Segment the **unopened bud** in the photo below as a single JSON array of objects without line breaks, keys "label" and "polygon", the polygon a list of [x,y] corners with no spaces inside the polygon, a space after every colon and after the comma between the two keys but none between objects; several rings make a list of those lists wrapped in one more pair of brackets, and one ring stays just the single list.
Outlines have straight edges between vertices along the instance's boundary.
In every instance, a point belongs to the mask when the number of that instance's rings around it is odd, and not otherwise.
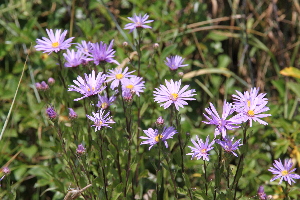
[{"label": "unopened bud", "polygon": [[12,171],[7,167],[3,167],[2,170],[2,171],[4,174],[8,174]]},{"label": "unopened bud", "polygon": [[156,126],[160,127],[164,125],[164,120],[161,115],[158,119],[157,117],[156,123],[155,121]]},{"label": "unopened bud", "polygon": [[83,155],[85,153],[86,149],[87,148],[83,148],[85,147],[81,144],[79,145],[78,146],[76,150],[76,153],[80,155]]},{"label": "unopened bud", "polygon": [[39,82],[35,83],[35,86],[37,90],[42,90],[42,86],[41,83],[37,83]]},{"label": "unopened bud", "polygon": [[257,193],[260,200],[266,200],[267,198],[267,196],[264,191],[264,187],[262,186],[261,185],[258,189]]},{"label": "unopened bud", "polygon": [[47,108],[46,111],[47,114],[50,120],[53,120],[57,118],[57,114],[52,106],[51,106]]},{"label": "unopened bud", "polygon": [[128,42],[124,41],[126,42],[123,42],[123,46],[126,47],[128,46]]},{"label": "unopened bud", "polygon": [[55,79],[51,77],[50,77],[47,82],[48,82],[49,85],[53,85],[55,83]]},{"label": "unopened bud", "polygon": [[76,119],[78,116],[76,112],[71,108],[67,108],[69,109],[69,118],[72,119]]},{"label": "unopened bud", "polygon": [[48,84],[44,81],[41,82],[42,90],[48,90],[49,88]]},{"label": "unopened bud", "polygon": [[156,50],[159,46],[159,44],[158,43],[154,43],[153,46]]},{"label": "unopened bud", "polygon": [[183,77],[184,73],[183,72],[179,72],[178,75],[179,77]]}]

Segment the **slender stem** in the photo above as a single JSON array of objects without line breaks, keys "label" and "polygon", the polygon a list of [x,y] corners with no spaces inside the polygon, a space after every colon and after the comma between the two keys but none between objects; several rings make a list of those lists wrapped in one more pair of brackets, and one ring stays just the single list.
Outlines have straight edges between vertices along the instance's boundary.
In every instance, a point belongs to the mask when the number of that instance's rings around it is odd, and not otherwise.
[{"label": "slender stem", "polygon": [[178,199],[178,195],[176,183],[174,175],[172,171],[173,171],[171,168],[169,160],[170,156],[166,156],[165,159],[167,163],[168,169],[169,173],[170,171],[171,178],[173,185],[175,193],[175,198]]},{"label": "slender stem", "polygon": [[206,197],[208,194],[208,187],[207,176],[207,172],[206,163],[204,159],[204,170],[205,184],[205,191]]}]

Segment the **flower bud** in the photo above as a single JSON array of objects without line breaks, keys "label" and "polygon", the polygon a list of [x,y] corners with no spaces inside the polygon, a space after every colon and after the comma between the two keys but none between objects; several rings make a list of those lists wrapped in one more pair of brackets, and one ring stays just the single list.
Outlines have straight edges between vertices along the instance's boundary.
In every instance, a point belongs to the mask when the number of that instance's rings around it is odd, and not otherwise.
[{"label": "flower bud", "polygon": [[183,72],[179,72],[178,75],[179,77],[183,77],[184,73]]},{"label": "flower bud", "polygon": [[123,46],[126,47],[128,46],[128,42],[124,41],[126,42],[123,42]]},{"label": "flower bud", "polygon": [[153,45],[154,49],[156,49],[160,46],[159,45],[158,43],[154,43]]},{"label": "flower bud", "polygon": [[69,118],[72,119],[76,119],[78,116],[76,112],[71,108],[67,108],[69,109]]},{"label": "flower bud", "polygon": [[267,196],[264,191],[264,187],[262,186],[261,185],[258,189],[258,192],[257,193],[260,200],[266,200],[267,198]]},{"label": "flower bud", "polygon": [[35,86],[37,90],[42,90],[42,86],[41,83],[37,83],[39,82],[35,83]]},{"label": "flower bud", "polygon": [[48,84],[44,81],[41,82],[42,90],[44,90],[45,91],[49,89],[49,88]]},{"label": "flower bud", "polygon": [[2,171],[4,174],[8,174],[12,171],[7,167],[3,167],[2,170]]},{"label": "flower bud", "polygon": [[51,106],[47,108],[46,111],[47,114],[50,120],[53,120],[57,118],[57,114],[52,106]]},{"label": "flower bud", "polygon": [[47,82],[48,82],[49,85],[53,85],[55,83],[55,79],[51,77],[50,77]]},{"label": "flower bud", "polygon": [[159,118],[158,117],[155,123],[157,127],[160,127],[164,125],[164,119],[162,117],[161,115]]},{"label": "flower bud", "polygon": [[83,155],[85,153],[86,149],[87,148],[83,148],[85,147],[81,144],[79,145],[78,146],[76,150],[76,153],[80,155]]}]

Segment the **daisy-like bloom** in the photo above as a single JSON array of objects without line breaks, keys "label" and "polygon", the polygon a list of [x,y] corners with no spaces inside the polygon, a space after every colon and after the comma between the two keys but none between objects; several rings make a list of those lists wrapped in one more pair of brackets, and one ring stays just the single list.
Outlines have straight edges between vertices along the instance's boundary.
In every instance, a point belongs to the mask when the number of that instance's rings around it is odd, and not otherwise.
[{"label": "daisy-like bloom", "polygon": [[257,194],[260,200],[267,200],[267,196],[264,190],[264,187],[262,186],[261,185],[258,189]]},{"label": "daisy-like bloom", "polygon": [[86,150],[86,148],[81,144],[79,145],[78,146],[76,150],[76,153],[80,155],[84,154]]},{"label": "daisy-like bloom", "polygon": [[62,34],[60,29],[55,31],[55,35],[52,29],[48,30],[47,28],[46,31],[50,39],[46,38],[47,37],[42,37],[42,41],[41,39],[37,39],[36,41],[37,45],[35,45],[36,50],[41,51],[43,51],[43,53],[47,53],[51,54],[53,51],[57,53],[57,52],[61,50],[68,49],[71,45],[72,39],[73,41],[74,37],[68,38],[66,41],[65,39],[67,32],[67,30],[65,30]]},{"label": "daisy-like bloom", "polygon": [[92,112],[92,115],[94,116],[86,115],[89,119],[93,121],[94,123],[95,124],[91,125],[95,127],[95,131],[100,130],[101,130],[102,127],[106,127],[113,128],[109,126],[109,124],[114,123],[116,123],[112,120],[109,120],[113,117],[109,116],[110,112],[107,112],[104,116],[104,111],[105,111],[104,109],[100,109],[100,111],[95,113],[96,112]]},{"label": "daisy-like bloom", "polygon": [[114,63],[118,65],[121,65],[114,59],[113,59],[115,51],[112,49],[113,43],[114,40],[112,40],[109,45],[108,47],[106,46],[108,45],[101,41],[100,43],[91,43],[90,46],[90,53],[86,54],[93,58],[94,62],[95,65],[99,65],[99,63],[104,62],[110,63]]},{"label": "daisy-like bloom", "polygon": [[88,74],[84,74],[85,76],[85,80],[80,76],[77,77],[77,80],[73,80],[73,82],[78,86],[71,85],[69,86],[68,91],[73,91],[81,93],[83,96],[73,100],[76,101],[77,101],[87,97],[95,95],[102,92],[106,87],[107,86],[103,86],[104,81],[105,83],[106,76],[101,72],[98,73],[97,77],[96,77],[94,69],[91,74],[87,75]]},{"label": "daisy-like bloom", "polygon": [[76,119],[78,116],[76,112],[71,108],[67,108],[69,109],[69,118],[72,119]]},{"label": "daisy-like bloom", "polygon": [[141,91],[142,93],[145,88],[144,84],[146,82],[141,80],[144,78],[141,77],[133,76],[129,79],[124,79],[124,81],[122,83],[122,89],[123,91],[127,90],[131,90],[130,91],[138,96],[140,96],[139,94]]},{"label": "daisy-like bloom", "polygon": [[280,180],[279,184],[283,183],[282,182],[282,180],[287,181],[291,186],[292,182],[295,183],[295,181],[294,179],[300,179],[300,175],[292,173],[297,169],[295,168],[292,169],[293,165],[293,163],[291,159],[285,159],[284,163],[284,165],[280,159],[279,160],[275,160],[273,164],[274,167],[269,167],[271,168],[267,170],[271,172],[276,176],[274,177],[270,180],[271,182],[279,178],[280,178]]},{"label": "daisy-like bloom", "polygon": [[266,101],[268,101],[268,99],[263,97],[267,94],[266,93],[262,93],[258,94],[259,90],[259,88],[255,88],[255,87],[250,89],[250,93],[249,91],[245,91],[243,95],[240,91],[236,91],[238,95],[232,95],[234,102],[235,110],[238,112],[245,109],[245,108],[250,107],[251,102],[255,100],[255,99],[259,99],[260,100],[256,102],[260,103]]},{"label": "daisy-like bloom", "polygon": [[238,157],[238,156],[234,151],[238,150],[238,147],[244,144],[240,144],[241,139],[240,139],[233,143],[234,137],[231,138],[231,140],[228,136],[222,139],[225,139],[223,140],[217,139],[216,142],[217,143],[222,146],[222,147],[226,152],[231,153],[235,156]]},{"label": "daisy-like bloom", "polygon": [[142,17],[142,16],[140,13],[138,17],[135,13],[133,17],[129,17],[127,18],[133,22],[134,23],[129,23],[125,25],[124,29],[130,29],[130,34],[134,29],[139,28],[145,28],[143,29],[149,28],[151,29],[152,27],[144,24],[149,23],[150,23],[154,21],[155,20],[146,20],[150,17],[148,16],[150,15],[146,14]]},{"label": "daisy-like bloom", "polygon": [[109,70],[108,75],[107,74],[108,80],[105,82],[109,82],[112,81],[110,88],[113,89],[117,88],[119,85],[121,81],[121,84],[124,80],[134,76],[135,75],[129,75],[134,72],[135,72],[135,70],[130,72],[128,72],[128,67],[126,67],[122,73],[122,68],[117,68],[113,70]]},{"label": "daisy-like bloom", "polygon": [[112,103],[113,102],[115,101],[116,97],[117,96],[113,96],[108,99],[107,96],[102,96],[98,95],[99,100],[97,104],[95,105],[98,107],[104,109],[108,108]]},{"label": "daisy-like bloom", "polygon": [[184,59],[181,57],[177,55],[175,56],[171,56],[166,58],[165,63],[170,69],[171,70],[176,70],[180,67],[184,67],[189,65],[187,64],[183,65],[182,62],[183,64]]},{"label": "daisy-like bloom", "polygon": [[192,155],[192,160],[195,156],[197,159],[198,160],[202,158],[204,160],[209,161],[209,156],[208,152],[214,148],[214,147],[211,146],[215,143],[215,140],[213,140],[210,144],[209,141],[209,136],[207,136],[205,144],[202,140],[203,139],[199,139],[198,136],[196,136],[197,142],[192,139],[191,140],[195,147],[189,146],[187,147],[191,148],[192,153],[188,153],[187,155]]},{"label": "daisy-like bloom", "polygon": [[170,82],[166,81],[165,79],[166,86],[162,85],[161,84],[159,88],[155,88],[154,95],[155,96],[154,100],[158,103],[164,103],[159,106],[163,106],[165,110],[167,108],[173,103],[178,111],[179,111],[179,107],[182,107],[189,104],[185,101],[188,100],[197,100],[194,98],[189,98],[197,94],[192,94],[196,91],[193,89],[188,90],[186,89],[190,86],[189,85],[185,85],[181,90],[180,88],[181,84],[181,80],[177,81],[170,80]]},{"label": "daisy-like bloom", "polygon": [[260,98],[255,98],[255,99],[250,101],[250,106],[245,106],[244,109],[239,111],[239,114],[234,117],[235,118],[241,118],[239,119],[245,122],[249,120],[250,126],[251,128],[252,126],[252,120],[255,121],[259,122],[260,124],[267,125],[268,123],[260,119],[266,117],[271,116],[271,114],[259,114],[261,113],[269,110],[269,108],[265,106],[268,102],[263,100]]},{"label": "daisy-like bloom", "polygon": [[88,54],[90,51],[91,46],[91,42],[87,42],[83,40],[83,41],[80,42],[82,43],[77,43],[77,44],[76,48],[83,53]]},{"label": "daisy-like bloom", "polygon": [[67,53],[64,53],[63,55],[66,60],[66,63],[63,65],[66,67],[76,67],[83,63],[82,62],[83,60],[88,61],[92,60],[86,57],[88,56],[84,55],[81,51],[74,52],[76,51],[73,49],[71,51],[68,49],[67,48]]},{"label": "daisy-like bloom", "polygon": [[156,144],[161,141],[164,142],[166,148],[168,148],[168,144],[166,140],[174,137],[172,136],[177,133],[177,132],[174,127],[170,126],[172,127],[164,127],[162,131],[162,133],[159,133],[158,129],[154,129],[150,128],[147,130],[143,130],[147,137],[143,136],[140,136],[141,139],[145,139],[145,141],[141,142],[141,146],[143,144],[148,144],[150,145],[149,150]]},{"label": "daisy-like bloom", "polygon": [[232,104],[227,102],[225,99],[223,106],[223,110],[222,117],[220,117],[213,104],[211,102],[210,104],[210,108],[206,108],[205,111],[206,111],[208,115],[207,115],[203,113],[203,114],[206,118],[208,121],[209,122],[203,121],[203,122],[207,124],[217,125],[216,126],[216,127],[214,135],[215,137],[218,135],[222,134],[223,139],[227,134],[226,135],[226,130],[232,130],[236,128],[239,128],[239,126],[234,125],[243,122],[240,120],[241,121],[229,119],[227,120],[226,118],[234,112],[234,109],[232,108]]}]

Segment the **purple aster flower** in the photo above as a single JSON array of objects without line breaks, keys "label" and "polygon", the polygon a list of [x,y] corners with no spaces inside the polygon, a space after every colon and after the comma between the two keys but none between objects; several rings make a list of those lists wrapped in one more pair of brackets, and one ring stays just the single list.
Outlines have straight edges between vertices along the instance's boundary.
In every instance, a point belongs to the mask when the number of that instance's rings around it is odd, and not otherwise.
[{"label": "purple aster flower", "polygon": [[66,63],[63,65],[66,67],[76,67],[83,63],[81,62],[84,60],[88,62],[88,61],[93,60],[89,58],[80,51],[75,52],[75,51],[73,48],[71,51],[68,49],[67,48],[67,53],[64,53],[63,55],[66,60]]},{"label": "purple aster flower", "polygon": [[234,102],[233,101],[236,111],[239,112],[247,107],[250,107],[251,102],[255,100],[256,99],[260,99],[257,102],[259,106],[261,102],[268,101],[268,99],[263,97],[267,94],[266,93],[262,93],[258,94],[259,90],[259,88],[255,88],[255,87],[250,89],[250,92],[246,91],[245,90],[244,94],[240,93],[242,92],[236,91],[238,95],[232,95]]},{"label": "purple aster flower", "polygon": [[95,105],[99,108],[105,109],[108,108],[112,103],[113,102],[114,102],[116,98],[116,96],[113,96],[108,99],[107,96],[102,96],[98,95],[99,99],[98,103]]},{"label": "purple aster flower", "polygon": [[92,43],[91,42],[87,42],[83,40],[83,41],[80,42],[82,43],[77,43],[77,44],[76,48],[83,53],[87,54],[90,53],[91,45]]},{"label": "purple aster flower", "polygon": [[124,80],[134,76],[135,75],[129,75],[134,72],[135,72],[135,70],[130,72],[128,72],[128,67],[126,67],[122,73],[122,68],[117,68],[113,70],[109,70],[108,75],[107,74],[108,80],[105,82],[109,82],[112,81],[110,88],[113,89],[114,89],[119,86],[120,81],[122,83]]},{"label": "purple aster flower", "polygon": [[269,110],[269,108],[265,106],[268,102],[263,100],[260,98],[255,98],[255,99],[250,101],[250,106],[245,106],[243,110],[240,110],[238,115],[237,115],[233,118],[241,118],[239,119],[245,122],[249,120],[250,126],[251,128],[252,126],[252,120],[255,121],[259,122],[260,124],[267,125],[268,123],[260,119],[266,117],[271,116],[271,114],[259,114],[261,113]]},{"label": "purple aster flower", "polygon": [[175,56],[171,56],[166,58],[165,63],[171,70],[176,70],[180,67],[184,67],[189,65],[188,64],[182,65],[182,64],[184,60],[183,58],[177,55]]},{"label": "purple aster flower", "polygon": [[112,40],[108,47],[106,46],[108,45],[101,41],[100,43],[91,43],[90,46],[90,53],[86,54],[93,58],[94,62],[95,65],[99,65],[99,63],[104,62],[110,63],[114,63],[118,65],[120,65],[117,61],[113,59],[115,51],[112,49],[113,43],[114,40]]},{"label": "purple aster flower", "polygon": [[81,144],[79,144],[76,150],[76,153],[80,155],[84,154],[86,150],[86,148]]},{"label": "purple aster flower", "polygon": [[147,20],[149,17],[149,15],[145,14],[142,18],[142,16],[140,13],[138,17],[135,13],[133,17],[129,17],[127,18],[133,22],[134,23],[129,23],[125,25],[124,29],[130,29],[130,34],[134,29],[139,28],[145,28],[143,29],[150,28],[150,29],[153,28],[147,25],[144,24],[149,23],[150,23],[154,21],[155,20]]},{"label": "purple aster flower", "polygon": [[198,160],[202,158],[204,160],[209,161],[209,156],[208,152],[214,148],[214,147],[211,146],[216,142],[213,139],[211,143],[209,143],[209,136],[207,136],[205,144],[202,140],[203,139],[199,139],[197,135],[196,136],[197,142],[192,139],[191,140],[195,147],[189,146],[187,147],[191,148],[192,153],[188,153],[187,155],[192,155],[192,160],[195,156],[197,159]]},{"label": "purple aster flower", "polygon": [[206,118],[208,121],[209,122],[203,121],[203,122],[207,124],[217,125],[216,126],[216,127],[214,135],[215,137],[218,135],[222,134],[223,139],[227,134],[226,135],[226,130],[231,130],[241,127],[233,124],[238,124],[242,122],[240,119],[240,121],[231,119],[225,119],[234,112],[234,109],[232,108],[232,104],[227,102],[225,99],[223,106],[223,111],[222,116],[220,119],[219,115],[214,106],[211,102],[210,104],[210,108],[206,108],[205,110],[209,116],[203,113],[203,114]]},{"label": "purple aster flower", "polygon": [[61,31],[60,29],[55,31],[55,35],[52,29],[48,30],[47,28],[46,31],[50,39],[46,38],[47,37],[42,37],[42,41],[41,39],[37,39],[36,41],[37,45],[35,45],[36,50],[41,51],[43,51],[43,53],[49,53],[49,54],[55,51],[56,53],[61,50],[68,49],[71,45],[71,43],[74,38],[75,37],[72,37],[66,40],[65,39],[67,32],[67,30],[65,30],[61,35]]},{"label": "purple aster flower", "polygon": [[131,91],[131,92],[137,94],[135,95],[140,96],[139,94],[141,91],[142,93],[145,88],[144,83],[146,82],[141,80],[144,78],[141,77],[133,76],[129,79],[124,79],[124,81],[122,83],[122,89],[123,91],[127,89]]},{"label": "purple aster flower", "polygon": [[276,176],[274,177],[270,180],[271,182],[279,178],[280,178],[280,180],[279,184],[283,183],[282,182],[282,180],[287,181],[290,185],[296,182],[292,179],[300,179],[300,175],[292,173],[297,169],[295,168],[292,169],[293,165],[293,163],[291,159],[285,159],[284,163],[284,165],[280,159],[277,161],[276,159],[273,164],[274,167],[269,167],[271,168],[267,170],[271,172]]},{"label": "purple aster flower", "polygon": [[46,110],[46,114],[47,114],[50,120],[52,120],[56,119],[58,115],[57,114],[53,107],[51,106],[49,106]]},{"label": "purple aster flower", "polygon": [[264,190],[264,187],[263,186],[259,186],[257,193],[260,200],[267,200],[267,196]]},{"label": "purple aster flower", "polygon": [[143,130],[147,137],[143,136],[139,137],[142,139],[146,139],[146,141],[141,142],[141,146],[143,144],[148,144],[150,145],[149,150],[156,144],[161,141],[164,142],[166,148],[168,148],[167,139],[173,138],[173,135],[177,133],[177,132],[174,127],[170,126],[172,127],[164,127],[162,131],[162,133],[158,133],[160,132],[156,129],[149,128],[148,130]]},{"label": "purple aster flower", "polygon": [[83,96],[73,100],[76,101],[77,101],[90,96],[95,95],[102,92],[106,87],[107,86],[103,86],[104,81],[105,83],[106,76],[101,72],[98,73],[97,78],[95,75],[95,71],[93,70],[91,74],[87,75],[88,74],[84,74],[85,76],[85,80],[80,76],[77,77],[77,80],[73,80],[73,82],[78,86],[71,85],[69,86],[68,91],[73,91],[81,93]]},{"label": "purple aster flower", "polygon": [[216,142],[217,143],[222,146],[222,147],[225,151],[226,152],[231,153],[235,156],[238,157],[238,155],[233,151],[238,150],[238,147],[244,144],[240,144],[241,139],[240,139],[233,143],[234,137],[231,138],[231,139],[227,136],[222,139],[224,140],[217,139]]},{"label": "purple aster flower", "polygon": [[89,115],[86,115],[88,118],[94,122],[94,125],[91,126],[95,126],[95,131],[99,130],[103,127],[106,127],[113,128],[109,126],[109,124],[114,123],[116,123],[112,120],[110,119],[113,117],[109,116],[110,112],[107,112],[104,116],[104,111],[105,111],[104,109],[100,109],[100,111],[95,113],[96,112],[92,112],[93,116],[93,117]]},{"label": "purple aster flower", "polygon": [[72,119],[76,119],[78,116],[76,112],[71,108],[67,108],[69,109],[69,118]]},{"label": "purple aster flower", "polygon": [[186,91],[186,90],[189,86],[190,85],[185,85],[181,90],[180,88],[181,84],[181,80],[175,82],[172,80],[169,82],[165,79],[166,86],[160,84],[160,88],[155,88],[154,95],[155,96],[154,101],[158,102],[159,103],[166,102],[162,104],[159,106],[163,106],[165,110],[167,108],[173,103],[178,111],[179,111],[179,107],[184,107],[182,106],[187,105],[189,104],[185,101],[188,100],[197,100],[194,98],[189,98],[197,94],[192,94],[196,91],[193,89]]}]

